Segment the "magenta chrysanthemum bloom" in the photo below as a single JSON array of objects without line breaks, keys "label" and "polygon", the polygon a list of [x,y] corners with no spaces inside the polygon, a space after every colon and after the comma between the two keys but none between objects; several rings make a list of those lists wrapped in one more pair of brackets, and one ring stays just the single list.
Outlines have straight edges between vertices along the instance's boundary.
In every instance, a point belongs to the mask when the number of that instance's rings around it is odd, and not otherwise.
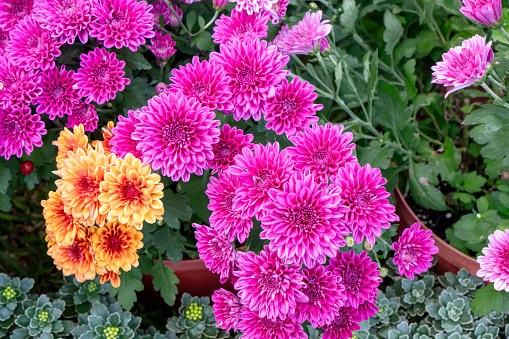
[{"label": "magenta chrysanthemum bloom", "polygon": [[73,77],[76,72],[66,70],[64,64],[59,71],[56,67],[45,72],[42,71],[40,87],[42,89],[42,93],[37,98],[34,103],[38,104],[35,111],[39,114],[48,114],[50,120],[54,120],[57,117],[61,117],[72,113],[73,108],[81,98],[77,90],[74,86],[77,82]]},{"label": "magenta chrysanthemum bloom", "polygon": [[163,18],[163,26],[168,25],[170,22],[170,18],[172,14],[171,10],[167,3],[161,0],[159,0],[152,3],[152,12],[151,12],[153,16],[152,19],[153,22],[155,27],[159,27],[160,25],[160,20],[159,22],[161,15]]},{"label": "magenta chrysanthemum bloom", "polygon": [[170,26],[175,27],[179,26],[180,24],[179,19],[182,20],[183,16],[183,12],[181,8],[176,5],[173,5],[173,8],[177,16],[172,12],[171,13],[169,22]]},{"label": "magenta chrysanthemum bloom", "polygon": [[115,98],[117,92],[124,90],[125,86],[130,83],[130,79],[123,77],[125,73],[123,69],[125,66],[125,61],[116,59],[116,53],[106,51],[105,49],[96,47],[95,49],[87,54],[81,54],[80,58],[81,60],[80,65],[81,67],[74,76],[78,82],[76,86],[79,90],[79,95],[87,97],[86,102],[88,103],[92,101],[102,104]]},{"label": "magenta chrysanthemum bloom", "polygon": [[94,105],[78,101],[72,109],[71,113],[69,114],[68,121],[66,125],[67,128],[73,128],[78,125],[83,124],[85,131],[94,132],[97,128],[99,118],[96,109]]},{"label": "magenta chrysanthemum bloom", "polygon": [[346,297],[345,306],[350,306],[356,309],[364,300],[371,300],[377,296],[379,283],[383,280],[379,277],[378,264],[372,261],[365,251],[358,255],[352,249],[349,253],[343,252],[338,252],[335,258],[331,258],[326,269],[341,277],[341,282],[345,288],[345,292]]},{"label": "magenta chrysanthemum bloom", "polygon": [[482,252],[484,255],[476,257],[479,264],[480,268],[477,273],[478,277],[483,277],[484,281],[494,282],[494,288],[498,291],[504,290],[509,293],[509,230],[506,229],[505,231],[497,230],[492,234],[488,236],[489,242],[488,247],[483,248]]},{"label": "magenta chrysanthemum bloom", "polygon": [[204,106],[212,110],[217,109],[221,111],[226,110],[231,110],[234,106],[230,103],[232,94],[229,85],[230,79],[225,73],[220,65],[207,60],[199,61],[199,56],[194,56],[191,63],[179,67],[179,69],[174,68],[170,79],[173,83],[170,86],[170,91],[174,93],[179,92],[185,96],[189,97],[193,97]]},{"label": "magenta chrysanthemum bloom", "polygon": [[345,339],[352,338],[353,334],[352,331],[360,330],[360,326],[359,324],[362,320],[358,313],[357,309],[350,307],[342,307],[339,311],[334,320],[325,325],[323,328],[325,331],[322,337],[324,339]]},{"label": "magenta chrysanthemum bloom", "polygon": [[106,48],[110,48],[114,47],[118,49],[123,47],[127,47],[135,52],[138,46],[145,44],[145,38],[151,38],[155,36],[152,10],[152,6],[148,5],[146,1],[128,0],[93,0],[92,14],[95,20],[90,25],[89,33],[91,37],[96,37]]},{"label": "magenta chrysanthemum bloom", "polygon": [[242,305],[239,298],[231,292],[222,288],[214,291],[211,297],[213,304],[214,314],[216,321],[216,325],[226,331],[228,331],[233,328],[236,332],[239,321],[242,309]]},{"label": "magenta chrysanthemum bloom", "polygon": [[304,293],[300,291],[304,285],[303,277],[298,271],[301,266],[293,264],[291,265],[285,263],[276,253],[269,250],[268,246],[264,246],[264,250],[258,255],[252,252],[241,252],[237,253],[237,264],[238,270],[233,273],[238,278],[234,285],[243,304],[250,310],[258,313],[259,317],[274,320],[278,318],[282,320],[296,311],[296,306],[298,302],[305,302],[309,299]]},{"label": "magenta chrysanthemum bloom", "polygon": [[432,264],[432,255],[436,254],[439,250],[437,246],[434,245],[435,240],[431,238],[432,232],[433,231],[421,229],[419,223],[414,223],[411,227],[404,230],[398,241],[393,243],[392,247],[395,252],[394,256],[393,263],[398,266],[398,275],[404,275],[410,279],[414,279],[414,274],[419,274],[428,270]]},{"label": "magenta chrysanthemum bloom", "polygon": [[219,11],[225,9],[228,3],[228,0],[213,0],[213,7],[214,9]]},{"label": "magenta chrysanthemum bloom", "polygon": [[305,16],[298,24],[294,26],[288,31],[280,32],[280,34],[283,33],[275,42],[276,44],[283,54],[307,54],[313,51],[320,44],[320,40],[329,34],[332,29],[332,26],[328,20],[321,21],[322,17],[322,11],[318,11],[313,13],[307,12]]},{"label": "magenta chrysanthemum bloom", "polygon": [[140,122],[139,117],[141,110],[138,109],[134,111],[129,109],[127,118],[121,115],[118,117],[118,121],[115,127],[111,131],[113,136],[110,140],[111,152],[122,158],[123,158],[129,153],[130,153],[140,160],[142,157],[142,153],[137,149],[138,141],[133,139],[132,136],[136,129],[136,125]]},{"label": "magenta chrysanthemum bloom", "polygon": [[0,29],[6,31],[10,31],[18,23],[25,17],[31,14],[33,9],[34,0],[4,0],[0,2]]},{"label": "magenta chrysanthemum bloom", "polygon": [[308,337],[301,325],[294,322],[288,317],[281,319],[270,319],[267,317],[260,317],[257,312],[252,311],[246,308],[243,308],[241,314],[241,321],[239,322],[238,329],[242,332],[241,339],[248,339],[307,339]]},{"label": "magenta chrysanthemum bloom", "polygon": [[211,53],[211,59],[223,67],[226,73],[230,78],[230,84],[233,95],[232,102],[235,106],[232,112],[235,120],[248,119],[260,120],[263,112],[263,104],[265,100],[275,94],[275,88],[289,72],[282,69],[289,60],[288,56],[285,57],[280,54],[275,46],[271,46],[267,47],[267,42],[256,39],[247,39],[243,41],[236,40],[220,46],[221,53],[215,52]]},{"label": "magenta chrysanthemum bloom", "polygon": [[236,190],[239,186],[238,180],[237,176],[232,175],[228,170],[219,175],[219,178],[214,177],[210,177],[210,181],[205,192],[209,199],[208,209],[213,212],[209,218],[211,227],[218,231],[219,233],[227,236],[229,241],[234,242],[236,237],[240,243],[243,243],[249,235],[249,233],[253,226],[252,217],[245,218],[241,216],[241,212],[232,208]]},{"label": "magenta chrysanthemum bloom", "polygon": [[464,6],[460,8],[460,12],[470,19],[485,25],[491,26],[496,24],[503,14],[502,11],[502,5],[501,0],[462,0]]},{"label": "magenta chrysanthemum bloom", "polygon": [[339,308],[343,306],[345,297],[344,292],[344,286],[340,284],[340,278],[331,272],[325,270],[323,266],[319,265],[314,268],[307,269],[303,269],[302,273],[304,277],[305,286],[300,290],[308,296],[309,302],[297,302],[297,309],[293,316],[294,322],[301,323],[307,320],[314,327],[322,327],[325,323],[333,320],[338,312]]},{"label": "magenta chrysanthemum bloom", "polygon": [[155,38],[150,40],[151,44],[147,46],[157,59],[161,61],[167,61],[170,57],[174,55],[177,50],[174,48],[176,43],[172,39],[170,34],[164,35],[157,34]]},{"label": "magenta chrysanthemum bloom", "polygon": [[267,32],[268,28],[267,24],[268,18],[266,12],[261,13],[257,13],[250,15],[244,11],[232,11],[230,16],[222,15],[221,18],[215,21],[214,33],[212,37],[215,43],[224,44],[230,41],[237,40],[243,41],[243,40],[252,38],[259,39],[267,37]]},{"label": "magenta chrysanthemum bloom", "polygon": [[254,138],[252,134],[244,134],[242,129],[238,129],[235,127],[231,128],[227,123],[222,128],[218,143],[213,146],[214,157],[209,165],[212,170],[212,175],[218,172],[220,173],[228,169],[235,162],[234,159],[236,155],[241,153],[242,150],[245,146],[252,150],[255,146],[251,143]]},{"label": "magenta chrysanthemum bloom", "polygon": [[46,134],[44,122],[41,121],[39,115],[32,115],[29,107],[24,107],[20,109],[4,110],[0,109],[0,155],[8,161],[11,155],[15,155],[20,159],[24,151],[28,156],[32,152],[34,147],[42,147],[42,141],[41,136]]},{"label": "magenta chrysanthemum bloom", "polygon": [[331,177],[337,175],[339,169],[347,163],[356,163],[357,159],[352,154],[356,144],[350,142],[353,140],[353,134],[349,132],[342,133],[344,127],[341,125],[333,125],[328,122],[325,126],[321,126],[314,124],[310,127],[306,128],[303,132],[288,138],[296,146],[287,148],[295,164],[296,171],[310,171],[320,183],[327,183]]},{"label": "magenta chrysanthemum bloom", "polygon": [[203,260],[205,265],[211,272],[220,274],[220,282],[225,283],[230,277],[234,269],[236,254],[235,248],[232,242],[228,241],[225,235],[220,234],[215,230],[207,226],[196,224],[192,226],[196,228],[195,237],[197,241],[197,249],[199,253],[199,257]]},{"label": "magenta chrysanthemum bloom", "polygon": [[166,92],[152,98],[139,116],[140,123],[136,124],[136,129],[132,136],[133,139],[139,141],[137,148],[142,154],[143,163],[150,164],[153,170],[161,169],[163,175],[168,176],[174,181],[181,179],[185,182],[189,181],[191,172],[201,176],[213,156],[213,145],[219,141],[219,121],[214,119],[215,113],[202,105],[194,99]]},{"label": "magenta chrysanthemum bloom", "polygon": [[432,74],[433,78],[432,83],[442,84],[445,86],[450,86],[454,87],[446,93],[445,98],[451,93],[470,86],[476,82],[481,80],[486,72],[487,63],[493,61],[494,55],[491,46],[491,41],[486,44],[486,38],[476,35],[462,42],[462,46],[457,46],[452,48],[447,52],[442,55],[443,61],[438,62],[435,66],[430,68],[434,71]]},{"label": "magenta chrysanthemum bloom", "polygon": [[256,13],[263,12],[263,10],[268,10],[272,7],[275,2],[276,4],[278,0],[234,0],[237,4],[235,8],[238,12],[244,11],[248,13],[246,14],[252,15],[250,14]]},{"label": "magenta chrysanthemum bloom", "polygon": [[92,0],[37,0],[34,5],[34,19],[40,23],[41,27],[51,32],[52,37],[57,38],[63,43],[73,44],[77,36],[83,44],[88,41],[88,29],[89,25],[92,20],[91,10],[92,6]]},{"label": "magenta chrysanthemum bloom", "polygon": [[272,23],[274,24],[278,24],[280,19],[284,17],[286,13],[288,4],[289,4],[290,0],[278,0],[275,4],[274,2],[272,6],[268,11],[272,18]]},{"label": "magenta chrysanthemum bloom", "polygon": [[361,303],[360,303],[358,309],[357,307],[358,315],[361,317],[362,321],[367,320],[371,317],[375,316],[376,312],[380,311],[379,310],[375,303],[376,303],[376,295],[373,299],[369,300],[365,300]]},{"label": "magenta chrysanthemum bloom", "polygon": [[312,174],[305,174],[297,173],[278,189],[269,189],[268,198],[262,206],[262,210],[271,212],[265,214],[260,218],[262,230],[259,238],[271,240],[269,246],[272,251],[276,251],[279,257],[289,263],[304,264],[308,267],[313,267],[317,264],[324,264],[327,256],[334,257],[339,248],[345,245],[345,241],[343,237],[349,235],[349,230],[343,222],[343,215],[348,209],[340,206],[341,199],[338,190],[321,189]]},{"label": "magenta chrysanthemum bloom", "polygon": [[324,107],[320,104],[312,104],[318,95],[314,91],[314,87],[306,81],[300,81],[299,77],[295,77],[290,84],[286,77],[277,88],[275,96],[268,98],[265,104],[265,114],[264,119],[267,121],[266,128],[274,130],[279,135],[285,133],[288,135],[293,135],[320,120],[316,115],[316,111]]},{"label": "magenta chrysanthemum bloom", "polygon": [[0,84],[4,87],[0,91],[0,108],[8,109],[21,108],[25,106],[29,106],[42,92],[40,85],[40,76],[33,71],[27,71],[12,64],[9,57],[4,56],[0,56]]},{"label": "magenta chrysanthemum bloom", "polygon": [[230,166],[229,170],[232,174],[237,176],[240,186],[235,193],[233,201],[233,209],[241,211],[243,218],[256,216],[259,220],[263,213],[262,205],[268,201],[269,195],[268,193],[270,188],[279,188],[290,178],[293,173],[291,159],[286,149],[279,152],[279,143],[275,142],[272,146],[269,142],[266,146],[259,144],[254,145],[254,152],[245,147],[240,154],[235,157],[235,165]]},{"label": "magenta chrysanthemum bloom", "polygon": [[388,198],[391,195],[386,190],[384,186],[387,181],[382,175],[380,169],[376,168],[372,169],[369,163],[362,167],[357,163],[347,163],[344,167],[340,168],[333,185],[340,188],[341,192],[342,204],[350,209],[345,215],[345,221],[351,228],[353,232],[353,237],[356,243],[361,244],[365,236],[369,244],[374,245],[377,237],[381,237],[382,233],[382,229],[386,229],[390,228],[392,222],[398,221],[399,217],[395,213],[395,207],[389,203]]},{"label": "magenta chrysanthemum bloom", "polygon": [[9,32],[10,39],[7,43],[6,50],[13,64],[27,70],[46,70],[55,67],[55,63],[54,58],[60,56],[61,53],[59,49],[60,44],[56,38],[52,38],[50,32],[42,28],[38,22],[31,16],[27,16]]},{"label": "magenta chrysanthemum bloom", "polygon": [[9,39],[9,33],[0,29],[0,53],[4,54],[7,43]]}]

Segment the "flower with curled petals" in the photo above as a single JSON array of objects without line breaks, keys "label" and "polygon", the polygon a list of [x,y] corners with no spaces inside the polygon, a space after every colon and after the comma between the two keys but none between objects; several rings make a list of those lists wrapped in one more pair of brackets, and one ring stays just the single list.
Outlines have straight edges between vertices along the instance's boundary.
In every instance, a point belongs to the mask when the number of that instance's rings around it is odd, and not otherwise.
[{"label": "flower with curled petals", "polygon": [[308,337],[304,331],[302,326],[292,321],[290,317],[272,319],[259,316],[258,313],[251,310],[246,307],[244,307],[241,312],[241,319],[238,325],[238,329],[242,332],[242,339],[302,339],[307,339]]},{"label": "flower with curled petals", "polygon": [[5,31],[9,31],[13,28],[25,17],[31,14],[33,9],[34,0],[4,0],[0,2],[0,29]]},{"label": "flower with curled petals", "polygon": [[267,25],[268,17],[266,13],[255,13],[250,15],[243,11],[232,11],[230,16],[223,15],[215,21],[214,33],[212,37],[215,43],[224,44],[230,41],[237,40],[244,41],[242,40],[253,38],[258,39],[262,39],[267,37],[268,26]]},{"label": "flower with curled petals", "polygon": [[244,11],[248,14],[250,15],[254,13],[264,12],[262,11],[267,10],[268,10],[272,7],[275,2],[276,4],[278,0],[236,0],[232,2],[236,2],[237,4],[235,8],[238,12]]},{"label": "flower with curled petals", "polygon": [[170,22],[170,18],[172,13],[170,8],[166,2],[162,0],[158,0],[152,3],[151,2],[152,10],[151,12],[153,16],[152,19],[154,26],[158,29],[160,29],[160,22],[159,22],[161,15],[163,18],[163,26],[168,25]]},{"label": "flower with curled petals", "polygon": [[355,145],[352,141],[354,135],[349,132],[343,133],[343,126],[328,123],[324,126],[313,124],[302,132],[288,138],[296,147],[289,147],[288,150],[295,164],[296,171],[309,171],[314,174],[317,179],[320,183],[328,183],[331,177],[337,175],[339,169],[347,163],[356,163],[357,159],[352,155]]},{"label": "flower with curled petals", "polygon": [[491,26],[496,24],[503,15],[502,6],[502,0],[462,0],[464,6],[460,8],[460,12],[470,19],[485,25]]},{"label": "flower with curled petals", "polygon": [[33,71],[27,71],[14,65],[11,60],[7,55],[0,55],[0,84],[2,89],[0,91],[0,108],[9,109],[15,108],[19,109],[25,106],[31,105],[42,92],[40,85],[40,74]]},{"label": "flower with curled petals", "polygon": [[331,258],[326,269],[341,277],[341,283],[345,288],[345,292],[346,297],[345,306],[350,306],[356,309],[364,300],[373,300],[376,296],[378,292],[378,286],[383,279],[379,278],[378,264],[372,261],[365,251],[360,254],[355,254],[354,249],[349,252],[338,252],[335,258]]},{"label": "flower with curled petals", "polygon": [[263,231],[260,234],[260,238],[270,240],[269,246],[271,250],[277,252],[278,256],[289,263],[304,264],[308,267],[313,267],[317,264],[324,264],[327,256],[334,257],[336,253],[345,243],[344,236],[349,235],[349,230],[342,221],[343,215],[348,209],[340,206],[341,199],[338,190],[323,189],[316,183],[313,175],[297,173],[278,189],[269,189],[267,201],[262,205],[262,210],[271,212],[263,215],[260,220]]},{"label": "flower with curled petals", "polygon": [[214,156],[209,165],[212,170],[212,174],[225,172],[235,161],[234,160],[236,155],[241,153],[242,149],[246,147],[253,150],[254,145],[251,143],[254,137],[252,134],[243,134],[243,129],[238,129],[227,124],[222,127],[218,143],[213,146]]},{"label": "flower with curled petals", "polygon": [[302,274],[299,272],[300,266],[295,264],[287,264],[278,256],[276,252],[270,251],[269,247],[265,245],[263,251],[258,255],[252,252],[237,252],[237,265],[238,269],[233,274],[238,278],[234,284],[243,305],[250,310],[258,313],[259,317],[264,318],[266,317],[271,320],[285,320],[286,317],[296,312],[296,306],[298,302],[305,302],[309,299],[301,290],[304,285]]},{"label": "flower with curled petals", "polygon": [[277,24],[279,23],[280,19],[284,17],[286,13],[290,0],[278,0],[277,2],[272,5],[272,6],[268,11],[270,14],[272,18],[272,23],[276,25]]},{"label": "flower with curled petals", "polygon": [[58,154],[56,158],[57,165],[57,169],[60,169],[63,165],[62,160],[68,158],[68,151],[75,153],[78,149],[87,150],[91,147],[88,142],[88,137],[85,133],[84,126],[82,125],[74,126],[72,133],[69,129],[65,128],[60,132],[60,135],[56,141],[53,141],[53,145],[58,146]]},{"label": "flower with curled petals", "polygon": [[238,324],[240,320],[240,313],[243,307],[241,303],[239,298],[233,293],[222,288],[214,291],[213,295],[211,297],[213,304],[214,314],[216,321],[217,326],[227,331],[233,328],[236,332]]},{"label": "flower with curled petals", "polygon": [[235,247],[232,242],[228,241],[225,235],[220,234],[215,230],[207,226],[196,224],[192,226],[196,228],[195,235],[197,241],[196,245],[199,253],[200,258],[204,261],[205,265],[211,272],[220,274],[220,282],[225,283],[230,277],[233,271],[236,257]]},{"label": "flower with curled petals", "polygon": [[149,165],[143,164],[129,152],[124,159],[118,157],[105,174],[103,180],[100,184],[100,194],[98,198],[101,205],[99,213],[103,215],[107,215],[107,220],[111,222],[117,220],[121,223],[141,229],[144,221],[151,223],[155,223],[157,219],[161,220],[164,210],[161,199],[164,195],[162,191],[164,186],[160,181],[160,177],[157,173],[152,173]]},{"label": "flower with curled petals", "polygon": [[143,1],[131,0],[93,0],[93,5],[92,10],[93,20],[90,24],[89,33],[91,37],[96,37],[106,48],[110,48],[114,47],[118,49],[123,47],[127,47],[135,53],[138,46],[145,44],[145,38],[151,38],[155,36],[152,10],[152,6]]},{"label": "flower with curled petals", "polygon": [[72,108],[67,121],[66,127],[71,128],[78,125],[83,124],[85,131],[93,132],[97,129],[97,125],[99,118],[95,106],[78,100]]},{"label": "flower with curled petals", "polygon": [[119,272],[117,273],[112,271],[108,271],[108,272],[99,276],[100,280],[100,284],[104,284],[109,281],[114,288],[118,288],[119,287],[121,282],[119,277],[121,273]]},{"label": "flower with curled petals", "polygon": [[488,247],[483,248],[482,251],[483,255],[477,257],[477,261],[481,268],[478,270],[477,275],[487,281],[494,283],[494,289],[498,291],[504,290],[509,293],[509,230],[506,229],[505,231],[497,230],[492,234],[488,236],[489,242]]},{"label": "flower with curled petals", "polygon": [[136,158],[141,159],[143,154],[137,149],[138,141],[133,139],[132,136],[135,130],[135,126],[140,122],[139,117],[141,110],[138,109],[134,111],[129,109],[127,118],[121,115],[118,118],[118,122],[116,126],[110,131],[114,134],[111,139],[111,151],[121,158],[123,158],[129,153],[133,154]]},{"label": "flower with curled petals", "polygon": [[366,300],[359,304],[359,307],[357,308],[358,314],[361,317],[362,321],[367,320],[371,317],[375,316],[375,315],[379,310],[379,309],[376,305],[376,295],[374,298]]},{"label": "flower with curled petals", "polygon": [[133,227],[121,224],[116,221],[112,222],[106,222],[103,227],[92,227],[92,235],[90,239],[91,244],[98,266],[103,267],[107,270],[119,273],[120,268],[127,272],[131,270],[131,266],[137,267],[139,264],[137,250],[143,247],[141,240],[143,236],[142,232],[138,231]]},{"label": "flower with curled petals", "polygon": [[352,331],[360,330],[360,325],[358,324],[362,321],[357,309],[350,307],[342,307],[339,311],[335,318],[324,326],[323,328],[325,331],[323,335],[323,339],[345,339],[352,338],[353,333]]},{"label": "flower with curled petals", "polygon": [[155,38],[151,39],[151,44],[147,46],[154,55],[158,60],[158,62],[162,61],[166,61],[172,57],[178,49],[174,49],[176,42],[172,40],[171,35],[169,34],[163,36],[158,33]]},{"label": "flower with curled petals", "polygon": [[111,153],[111,140],[113,136],[112,131],[111,133],[112,130],[115,126],[113,121],[109,121],[106,126],[105,125],[102,129],[103,140],[95,140],[91,143],[94,148],[99,143],[103,144],[102,145],[104,154],[107,155]]}]

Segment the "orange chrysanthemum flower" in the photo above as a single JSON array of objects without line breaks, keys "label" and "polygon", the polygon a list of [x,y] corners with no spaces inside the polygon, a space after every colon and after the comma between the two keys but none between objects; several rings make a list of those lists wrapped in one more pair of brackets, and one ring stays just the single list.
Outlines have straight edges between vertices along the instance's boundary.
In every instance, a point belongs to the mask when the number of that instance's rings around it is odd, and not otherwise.
[{"label": "orange chrysanthemum flower", "polygon": [[144,221],[154,223],[157,219],[161,219],[164,212],[163,204],[160,199],[163,197],[163,191],[164,185],[159,183],[161,179],[159,175],[151,172],[150,166],[142,163],[139,159],[135,158],[132,154],[128,153],[124,159],[116,158],[115,164],[111,166],[109,171],[105,174],[104,179],[100,186],[101,192],[99,200],[102,205],[98,213],[107,214],[108,221],[113,221],[117,220],[122,224],[133,226],[140,230]]},{"label": "orange chrysanthemum flower", "polygon": [[105,220],[106,216],[99,213],[101,205],[99,201],[100,188],[100,184],[111,163],[114,162],[115,155],[111,154],[107,156],[103,153],[102,144],[98,144],[95,150],[91,148],[87,151],[79,148],[75,153],[69,152],[69,158],[62,160],[64,166],[54,173],[62,178],[56,181],[57,186],[62,192],[62,199],[65,205],[65,211],[70,214],[79,222],[86,226],[103,225]]},{"label": "orange chrysanthemum flower", "polygon": [[118,223],[118,221],[113,222],[108,222],[102,227],[94,227],[92,230],[93,234],[91,240],[93,252],[98,265],[118,274],[121,267],[124,271],[129,271],[132,266],[137,267],[139,263],[138,258],[137,250],[143,247],[143,243],[139,240],[143,239],[143,234],[135,229],[134,227]]},{"label": "orange chrysanthemum flower", "polygon": [[89,228],[83,228],[83,231],[87,234],[82,238],[76,237],[71,245],[65,246],[56,244],[49,249],[48,250],[48,254],[52,257],[57,268],[62,270],[64,275],[67,276],[74,274],[76,278],[79,282],[94,279],[97,274],[101,275],[106,273],[106,270],[95,263],[91,248],[89,232]]},{"label": "orange chrysanthemum flower", "polygon": [[49,199],[41,201],[41,205],[44,207],[43,214],[46,221],[47,232],[52,234],[56,243],[61,245],[68,246],[72,244],[77,234],[80,238],[84,237],[84,233],[80,227],[80,223],[75,220],[71,214],[65,212],[65,206],[61,196],[61,191],[49,192]]},{"label": "orange chrysanthemum flower", "polygon": [[110,271],[105,274],[100,276],[100,283],[103,284],[108,281],[110,281],[112,286],[116,288],[118,288],[120,285],[120,276],[119,278],[120,272],[118,274],[112,271]]},{"label": "orange chrysanthemum flower", "polygon": [[56,159],[57,163],[57,168],[60,169],[63,165],[62,160],[68,158],[68,151],[75,152],[79,149],[87,150],[91,147],[88,142],[88,138],[85,134],[83,123],[73,128],[74,133],[66,128],[60,132],[60,135],[57,141],[53,141],[53,145],[58,146],[58,154]]},{"label": "orange chrysanthemum flower", "polygon": [[115,126],[113,121],[108,121],[107,126],[102,128],[102,132],[104,140],[103,141],[97,140],[96,140],[92,142],[92,146],[95,147],[98,143],[102,143],[105,155],[106,154],[107,155],[111,153],[111,150],[110,141],[113,136],[113,134],[111,131]]}]

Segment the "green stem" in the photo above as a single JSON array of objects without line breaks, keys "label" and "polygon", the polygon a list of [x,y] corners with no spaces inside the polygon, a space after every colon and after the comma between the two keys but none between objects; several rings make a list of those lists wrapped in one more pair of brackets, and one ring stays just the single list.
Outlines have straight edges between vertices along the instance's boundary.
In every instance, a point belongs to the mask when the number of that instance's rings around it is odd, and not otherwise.
[{"label": "green stem", "polygon": [[506,86],[505,86],[494,78],[492,75],[488,75],[488,79],[490,79],[492,83],[499,87],[505,91],[506,90]]},{"label": "green stem", "polygon": [[180,25],[189,36],[192,37],[191,33],[189,32],[187,28],[183,23],[181,19],[178,15],[173,7],[172,3],[169,1],[168,0],[164,0],[169,7],[173,14],[177,19]]},{"label": "green stem", "polygon": [[215,11],[215,12],[211,20],[205,25],[201,31],[201,32],[205,31],[208,27],[214,23],[219,13],[219,11]]},{"label": "green stem", "polygon": [[486,91],[489,94],[497,101],[499,101],[504,102],[504,107],[509,108],[509,104],[505,103],[497,94],[491,90],[488,85],[485,84],[487,83],[482,83],[481,85]]},{"label": "green stem", "polygon": [[501,25],[498,29],[502,34],[507,41],[509,42],[509,35]]}]

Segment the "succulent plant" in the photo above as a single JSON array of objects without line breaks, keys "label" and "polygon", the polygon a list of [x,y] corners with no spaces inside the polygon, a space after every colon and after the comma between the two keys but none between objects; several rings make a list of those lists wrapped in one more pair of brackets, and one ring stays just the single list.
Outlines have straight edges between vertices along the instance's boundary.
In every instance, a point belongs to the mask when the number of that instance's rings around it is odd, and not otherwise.
[{"label": "succulent plant", "polygon": [[434,293],[433,288],[435,281],[434,276],[428,275],[419,280],[411,280],[405,278],[401,280],[401,285],[403,292],[402,304],[408,305],[407,308],[408,313],[412,316],[417,316],[415,315],[423,316],[425,312],[425,301],[432,297]]},{"label": "succulent plant", "polygon": [[376,335],[372,334],[368,331],[364,330],[359,330],[357,331],[353,331],[352,335],[353,334],[351,339],[377,339]]},{"label": "succulent plant", "polygon": [[26,278],[22,279],[16,278],[11,279],[6,274],[0,273],[0,337],[7,337],[7,334],[10,328],[14,323],[15,314],[16,315],[22,312],[22,302],[28,298],[26,294],[30,291],[34,284],[34,280]]},{"label": "succulent plant", "polygon": [[388,330],[388,339],[412,339],[415,332],[419,324],[415,323],[411,323],[409,324],[407,320],[405,320],[401,322],[393,329]]},{"label": "succulent plant", "polygon": [[178,311],[181,316],[175,316],[169,319],[166,327],[170,330],[178,334],[178,338],[183,339],[217,338],[229,338],[229,333],[216,327],[216,323],[213,310],[209,304],[211,299],[207,297],[197,298],[199,297],[192,297],[189,293],[184,293],[181,299],[181,306]]},{"label": "succulent plant", "polygon": [[436,334],[434,338],[439,339],[470,339],[470,337],[464,335],[459,332],[450,333],[440,332]]},{"label": "succulent plant", "polygon": [[451,287],[447,287],[439,296],[438,300],[434,299],[427,300],[426,305],[426,310],[431,318],[433,318],[433,325],[437,331],[454,332],[461,332],[461,330],[473,330],[473,319],[470,307],[470,298],[460,295]]},{"label": "succulent plant", "polygon": [[508,319],[508,314],[505,313],[493,311],[482,319],[486,319],[488,323],[498,327],[502,328],[508,323],[509,317]]},{"label": "succulent plant", "polygon": [[96,278],[93,280],[87,280],[82,283],[78,282],[74,277],[65,277],[64,279],[67,283],[60,288],[58,294],[66,303],[66,307],[74,306],[75,312],[78,313],[88,313],[93,303],[98,302],[106,305],[107,306],[115,300],[109,295],[108,290],[110,283],[100,284],[100,279]]},{"label": "succulent plant", "polygon": [[493,339],[498,338],[499,328],[494,326],[489,326],[489,325],[486,319],[481,319],[475,323],[475,327],[473,332],[469,333],[469,337],[472,339]]},{"label": "succulent plant", "polygon": [[141,318],[133,316],[130,312],[124,311],[118,303],[114,303],[108,307],[100,303],[96,302],[92,306],[89,314],[80,314],[78,318],[79,324],[72,333],[73,337],[79,339],[129,339],[134,337],[136,329],[140,326]]},{"label": "succulent plant", "polygon": [[15,318],[15,323],[19,328],[15,329],[10,337],[13,339],[36,338],[45,339],[67,337],[74,328],[73,322],[59,319],[64,311],[65,302],[59,299],[52,301],[43,293],[36,301],[29,299],[23,301],[23,306],[24,313]]},{"label": "succulent plant", "polygon": [[387,298],[385,294],[380,291],[377,296],[376,305],[379,309],[375,316],[369,318],[369,324],[372,326],[378,325],[379,326],[388,325],[391,323],[396,323],[400,321],[402,316],[398,311],[400,304],[400,298],[396,297]]},{"label": "succulent plant", "polygon": [[139,328],[135,331],[137,332],[135,336],[134,335],[134,339],[177,339],[176,335],[173,331],[169,330],[164,334],[163,334],[153,326],[150,326],[145,332]]},{"label": "succulent plant", "polygon": [[464,295],[470,292],[474,293],[473,292],[483,285],[483,280],[469,274],[467,270],[462,268],[458,272],[456,275],[450,272],[448,272],[438,278],[439,282],[446,288],[450,286],[454,287],[458,294]]}]

